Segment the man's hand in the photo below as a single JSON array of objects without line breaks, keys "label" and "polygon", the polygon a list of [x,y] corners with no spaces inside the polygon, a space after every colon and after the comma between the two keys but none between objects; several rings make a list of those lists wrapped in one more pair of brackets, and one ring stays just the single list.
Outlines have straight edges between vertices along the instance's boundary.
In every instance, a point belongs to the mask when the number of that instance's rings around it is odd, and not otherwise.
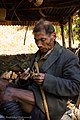
[{"label": "man's hand", "polygon": [[33,73],[32,78],[33,76],[33,79],[37,84],[42,85],[44,81],[44,78],[45,74],[43,73]]},{"label": "man's hand", "polygon": [[27,68],[27,70],[25,70],[25,72],[21,74],[20,73],[20,78],[24,80],[26,80],[30,77],[30,73],[29,72],[30,68]]}]

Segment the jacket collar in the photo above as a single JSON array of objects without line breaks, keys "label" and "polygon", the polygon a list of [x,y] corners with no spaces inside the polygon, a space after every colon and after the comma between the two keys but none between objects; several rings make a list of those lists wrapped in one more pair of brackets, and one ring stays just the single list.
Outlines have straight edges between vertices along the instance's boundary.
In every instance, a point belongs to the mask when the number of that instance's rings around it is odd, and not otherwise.
[{"label": "jacket collar", "polygon": [[41,69],[43,70],[40,70],[45,72],[54,62],[58,59],[62,52],[62,46],[58,45],[60,44],[56,42],[55,46],[53,50],[47,59],[44,63]]}]

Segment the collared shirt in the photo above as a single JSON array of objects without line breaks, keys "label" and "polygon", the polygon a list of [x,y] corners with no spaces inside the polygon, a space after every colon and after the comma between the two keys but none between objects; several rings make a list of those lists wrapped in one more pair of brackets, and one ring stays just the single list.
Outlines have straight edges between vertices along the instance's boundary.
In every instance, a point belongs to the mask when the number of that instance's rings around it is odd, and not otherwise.
[{"label": "collared shirt", "polygon": [[50,54],[52,52],[53,48],[46,53],[47,54],[42,55],[41,56],[39,50],[36,56],[35,61],[39,63],[38,64],[39,68],[41,68],[43,64]]}]

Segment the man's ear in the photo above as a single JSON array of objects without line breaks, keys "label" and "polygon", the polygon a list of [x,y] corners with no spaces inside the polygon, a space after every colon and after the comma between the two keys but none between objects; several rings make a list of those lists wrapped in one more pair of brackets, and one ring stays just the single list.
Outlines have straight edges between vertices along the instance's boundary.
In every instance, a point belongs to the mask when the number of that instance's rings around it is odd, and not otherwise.
[{"label": "man's ear", "polygon": [[56,38],[56,33],[54,31],[51,35],[53,37],[54,37],[55,40]]}]

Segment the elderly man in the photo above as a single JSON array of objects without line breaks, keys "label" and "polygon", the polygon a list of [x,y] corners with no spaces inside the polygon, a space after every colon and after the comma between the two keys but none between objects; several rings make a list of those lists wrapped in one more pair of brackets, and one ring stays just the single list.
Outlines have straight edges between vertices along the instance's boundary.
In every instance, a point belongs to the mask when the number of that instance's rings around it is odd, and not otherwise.
[{"label": "elderly man", "polygon": [[[56,41],[55,35],[55,31],[53,26],[51,22],[41,19],[40,19],[33,29],[33,31],[35,42],[37,45],[39,49],[33,56],[32,61],[31,59],[30,67],[24,72],[20,75],[20,79],[18,80],[17,85],[14,85],[15,88],[12,88],[14,87],[8,85],[2,93],[1,96],[2,96],[3,106],[6,116],[10,116],[9,112],[11,111],[11,112],[15,111],[14,104],[16,107],[16,103],[21,103],[19,104],[21,105],[17,104],[18,112],[19,110],[21,114],[17,114],[17,117],[22,116],[23,116],[24,119],[39,120],[48,120],[46,119],[55,120],[60,120],[63,115],[67,109],[66,102],[67,104],[68,99],[75,100],[79,94],[80,90],[80,69],[78,57],[72,52],[69,50],[63,47],[57,42]],[[44,104],[40,88],[42,88],[45,94],[46,99],[48,107],[49,113],[49,117],[48,119],[44,108]],[[39,67],[39,72],[35,66],[35,62],[37,62]],[[10,104],[11,104],[13,108],[12,110]],[[25,111],[25,115],[23,115],[24,113]],[[21,109],[18,108],[21,107]],[[30,73],[31,70],[31,75]]]}]

